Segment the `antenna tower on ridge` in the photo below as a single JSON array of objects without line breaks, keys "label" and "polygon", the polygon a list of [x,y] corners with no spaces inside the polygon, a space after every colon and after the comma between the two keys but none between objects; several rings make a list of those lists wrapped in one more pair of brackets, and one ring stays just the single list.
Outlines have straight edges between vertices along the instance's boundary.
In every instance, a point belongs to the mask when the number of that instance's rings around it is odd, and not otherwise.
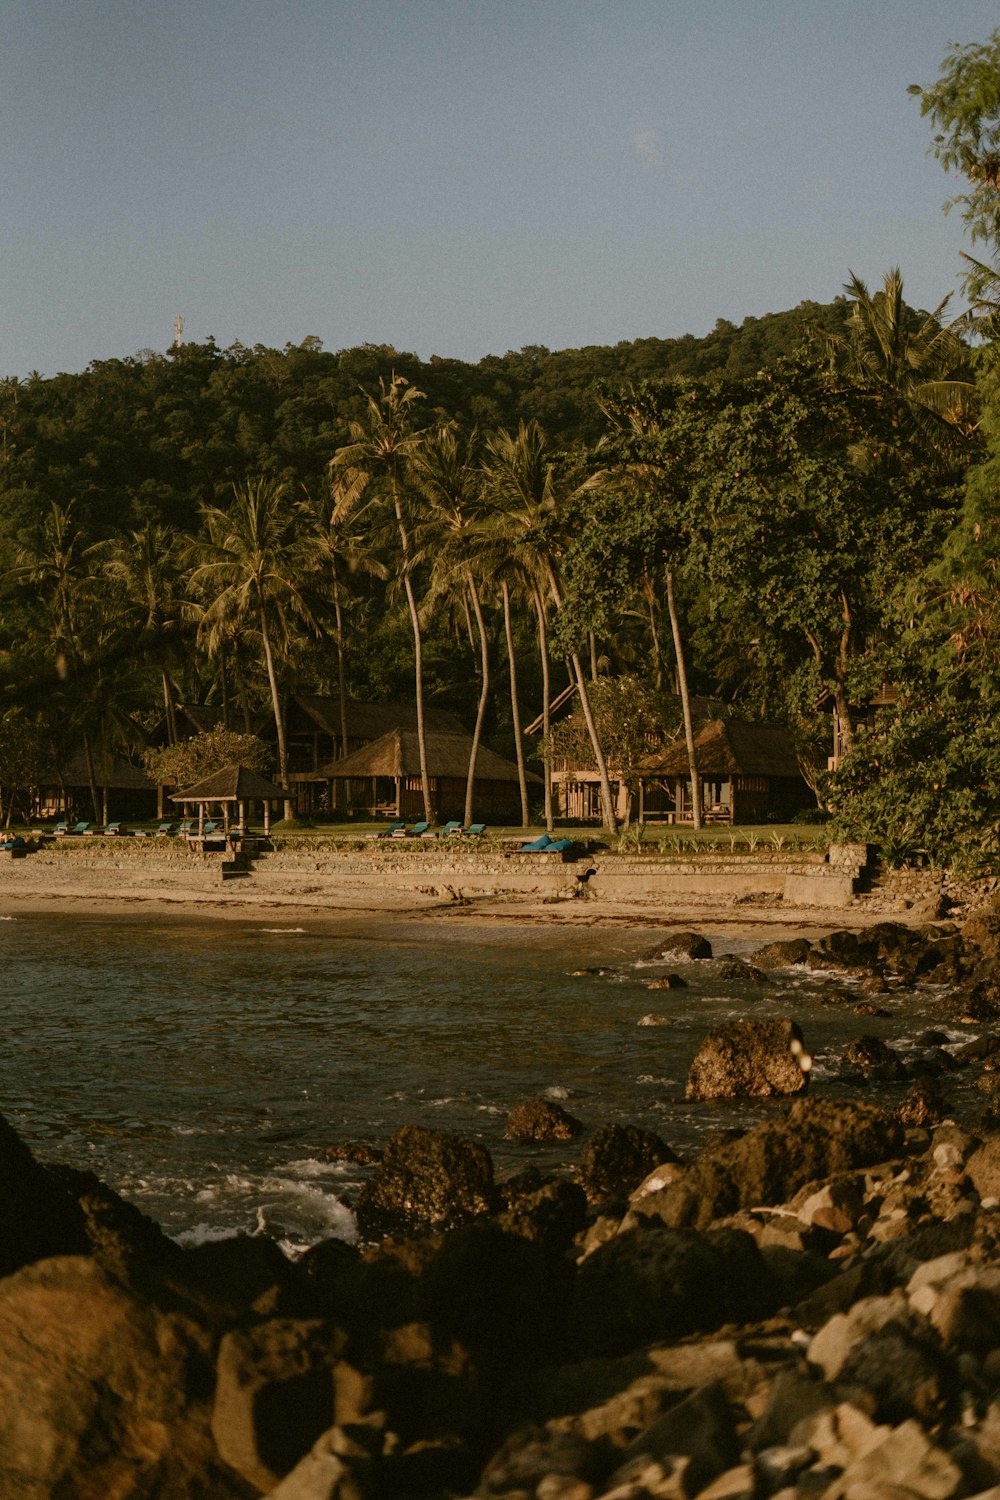
[{"label": "antenna tower on ridge", "polygon": [[179,347],[183,342],[184,319],[182,315],[178,314],[174,320],[174,328],[175,334],[174,343],[175,347]]}]

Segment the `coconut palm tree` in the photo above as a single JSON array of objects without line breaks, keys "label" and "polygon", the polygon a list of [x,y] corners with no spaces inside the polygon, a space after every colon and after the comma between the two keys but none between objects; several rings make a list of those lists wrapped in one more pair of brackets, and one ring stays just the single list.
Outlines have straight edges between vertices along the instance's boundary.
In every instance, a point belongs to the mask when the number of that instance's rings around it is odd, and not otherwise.
[{"label": "coconut palm tree", "polygon": [[[520,424],[516,435],[500,430],[487,440],[484,467],[487,489],[493,500],[494,531],[509,569],[519,575],[535,609],[543,674],[543,738],[548,745],[549,671],[546,619],[546,598],[557,611],[563,602],[556,558],[551,544],[549,526],[558,506],[553,467],[542,430],[535,421]],[[603,823],[611,832],[618,831],[607,767],[579,653],[570,653],[572,673],[600,778]],[[546,769],[546,827],[552,826],[550,777]],[[564,503],[573,497],[561,496]]]},{"label": "coconut palm tree", "polygon": [[941,321],[950,297],[945,297],[931,313],[917,313],[906,305],[901,270],[896,266],[884,274],[881,288],[873,293],[852,270],[844,289],[853,302],[844,333],[820,333],[832,371],[872,384],[935,449],[954,449],[956,442],[967,438],[976,419],[976,385],[961,376],[969,354],[952,326]]},{"label": "coconut palm tree", "polygon": [[459,591],[471,609],[475,622],[480,658],[480,691],[467,776],[464,819],[466,825],[473,823],[476,767],[490,693],[489,639],[482,606],[480,575],[489,552],[482,526],[482,474],[479,462],[478,433],[474,431],[461,441],[452,424],[443,425],[428,435],[413,463],[414,480],[431,507],[420,526],[422,550],[433,557],[428,602]]},{"label": "coconut palm tree", "polygon": [[[277,650],[287,646],[293,618],[314,629],[314,621],[300,582],[305,558],[303,548],[295,528],[295,511],[288,503],[284,485],[263,477],[233,486],[233,500],[228,508],[202,507],[205,536],[190,545],[187,552],[194,564],[190,579],[191,589],[208,599],[198,631],[203,638],[219,628],[229,630],[234,624],[252,620],[259,631],[271,697],[282,784],[288,786],[288,755],[276,658]],[[294,804],[286,799],[285,818],[294,818]]]},{"label": "coconut palm tree", "polygon": [[427,761],[424,709],[422,632],[413,574],[418,558],[411,535],[412,523],[410,512],[412,467],[426,440],[426,429],[414,428],[414,407],[424,394],[395,374],[388,385],[381,380],[377,397],[366,392],[367,406],[364,419],[349,423],[350,442],[337,450],[329,464],[334,500],[333,520],[338,523],[349,518],[366,493],[372,491],[389,506],[396,528],[400,551],[400,574],[409,612],[414,644],[416,717],[425,821],[434,821]]}]

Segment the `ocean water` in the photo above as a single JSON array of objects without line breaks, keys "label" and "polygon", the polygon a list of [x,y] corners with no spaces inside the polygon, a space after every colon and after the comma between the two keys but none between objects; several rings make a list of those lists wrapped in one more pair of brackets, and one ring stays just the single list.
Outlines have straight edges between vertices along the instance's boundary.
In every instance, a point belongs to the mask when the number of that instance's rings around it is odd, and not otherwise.
[{"label": "ocean water", "polygon": [[[864,1032],[904,1046],[932,1021],[933,990],[877,998],[892,1014],[880,1019],[856,1014],[844,979],[787,969],[752,987],[720,979],[716,964],[642,958],[667,932],[375,918],[293,922],[254,915],[243,921],[127,915],[123,917],[1,916],[0,1110],[39,1156],[94,1171],[184,1243],[259,1228],[292,1247],[355,1234],[350,1204],[365,1171],[337,1157],[337,1144],[362,1140],[378,1146],[405,1123],[428,1125],[478,1139],[491,1151],[499,1178],[534,1162],[546,1170],[568,1170],[579,1157],[579,1144],[519,1145],[503,1140],[504,1118],[513,1105],[541,1094],[560,1102],[590,1128],[612,1120],[654,1129],[682,1154],[693,1151],[710,1131],[759,1119],[777,1106],[762,1102],[688,1104],[683,1097],[687,1069],[704,1034],[725,1018],[784,1014],[798,1020],[815,1061],[811,1086],[816,1092],[858,1091],[842,1074],[842,1046]],[[706,931],[717,954],[748,953],[755,943]],[[690,980],[685,990],[649,990],[649,981],[671,970]],[[889,1103],[903,1091],[895,1085],[868,1095]],[[956,1045],[975,1033],[953,1026],[948,1035]]]}]

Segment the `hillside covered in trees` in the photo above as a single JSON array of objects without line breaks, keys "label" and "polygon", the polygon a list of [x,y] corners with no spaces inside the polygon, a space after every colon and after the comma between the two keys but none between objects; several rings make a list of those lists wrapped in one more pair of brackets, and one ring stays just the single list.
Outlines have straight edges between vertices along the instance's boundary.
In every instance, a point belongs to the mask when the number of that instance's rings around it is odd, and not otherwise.
[{"label": "hillside covered in trees", "polygon": [[[273,715],[283,772],[283,705],[295,691],[446,705],[482,743],[522,759],[522,730],[568,682],[575,686],[602,781],[621,712],[675,687],[724,701],[735,715],[785,722],[816,771],[817,798],[852,836],[877,840],[892,857],[995,863],[1000,802],[1000,754],[994,745],[1000,619],[996,615],[998,412],[996,272],[976,262],[969,278],[978,311],[960,328],[908,306],[897,270],[874,291],[853,277],[835,300],[715,328],[710,335],[553,352],[536,346],[471,364],[368,346],[331,354],[312,339],[279,350],[194,344],[0,385],[0,565],[2,569],[0,782],[7,812],[69,744],[141,757],[144,733],[178,703],[223,703],[234,728],[262,709]],[[1000,243],[1000,184],[989,145],[1000,118],[1000,33],[975,56],[955,53],[920,103],[939,129],[943,164],[964,174],[968,222],[993,254]],[[899,702],[873,720],[866,707],[884,682],[894,685]],[[832,776],[824,773],[835,713],[844,762]]]}]

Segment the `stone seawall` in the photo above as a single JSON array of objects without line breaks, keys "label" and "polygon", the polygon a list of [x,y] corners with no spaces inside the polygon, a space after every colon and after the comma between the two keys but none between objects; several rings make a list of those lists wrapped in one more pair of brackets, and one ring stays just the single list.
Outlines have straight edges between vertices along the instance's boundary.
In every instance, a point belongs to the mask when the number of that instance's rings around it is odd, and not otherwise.
[{"label": "stone seawall", "polygon": [[[383,843],[364,848],[280,847],[254,857],[251,875],[231,884],[248,896],[314,905],[339,896],[372,899],[409,895],[416,901],[491,898],[557,900],[581,894],[612,904],[640,905],[673,902],[785,901],[796,906],[831,907],[850,905],[858,872],[857,865],[828,862],[823,855],[782,852],[670,858],[600,852],[569,863],[556,856],[431,843],[417,847]],[[156,891],[167,899],[218,893],[222,886],[222,854],[198,854],[178,840],[85,839],[49,844],[20,861],[0,863],[0,886],[54,895],[85,885],[123,898]]]}]

